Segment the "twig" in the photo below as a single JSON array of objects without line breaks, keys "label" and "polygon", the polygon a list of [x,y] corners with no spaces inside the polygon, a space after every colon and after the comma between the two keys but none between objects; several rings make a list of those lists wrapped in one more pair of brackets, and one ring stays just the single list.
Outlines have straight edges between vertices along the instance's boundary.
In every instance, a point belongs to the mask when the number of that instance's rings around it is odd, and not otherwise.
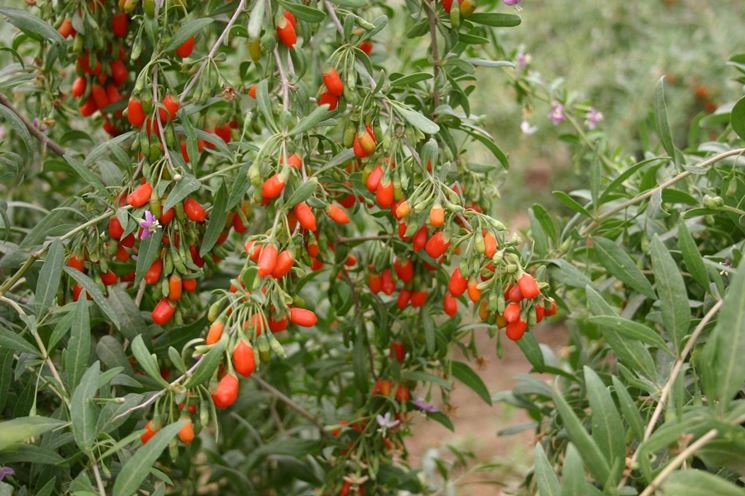
[{"label": "twig", "polygon": [[[173,172],[175,173],[176,169],[173,163],[165,137],[163,123],[157,114],[155,117],[158,129],[158,138],[161,143],[165,157]],[[160,100],[158,93],[158,66],[157,64],[153,66],[152,81],[152,97],[154,102],[159,102]],[[165,111],[170,115],[170,110]],[[171,116],[172,118],[176,116]]]},{"label": "twig", "polygon": [[323,423],[300,405],[280,391],[256,375],[253,375],[252,378],[259,386],[284,403],[294,411],[310,421],[322,431],[323,431]]},{"label": "twig", "polygon": [[198,80],[208,63],[213,59],[228,33],[237,20],[238,17],[246,7],[247,0],[240,0],[238,7],[228,22],[225,28],[212,47],[206,58],[190,81],[186,85],[179,99],[179,103],[183,103],[186,97]]},{"label": "twig", "polygon": [[436,27],[436,19],[433,5],[426,1],[425,2],[427,13],[431,43],[430,43],[433,62],[433,86],[432,93],[434,110],[439,107],[440,99],[437,83],[439,75],[439,71],[441,63],[439,54],[439,50],[437,42]]},{"label": "twig", "polygon": [[343,244],[347,243],[368,241],[375,240],[389,240],[395,237],[392,235],[389,234],[385,235],[376,235],[353,237],[338,237],[336,241]]},{"label": "twig", "polygon": [[145,289],[147,284],[144,278],[141,281],[134,301],[138,309],[144,296]]},{"label": "twig", "polygon": [[343,35],[344,33],[344,29],[337,15],[334,7],[330,0],[324,0],[324,4],[338,32]]},{"label": "twig", "polygon": [[697,450],[702,447],[718,435],[718,429],[712,429],[705,434],[678,454],[655,478],[639,496],[649,496],[653,494],[670,474],[676,470],[683,462]]},{"label": "twig", "polygon": [[98,464],[94,461],[92,466],[97,485],[98,490],[101,496],[106,496],[105,488],[100,473],[98,466]]},{"label": "twig", "polygon": [[289,81],[283,67],[277,46],[275,46],[273,52],[274,56],[280,76],[281,86],[282,92],[283,110],[288,112],[289,106]]},{"label": "twig", "polygon": [[[593,229],[599,225],[602,220],[643,200],[652,196],[658,192],[673,185],[692,174],[692,171],[683,171],[665,182],[614,207],[600,215],[581,232],[581,236],[585,236]],[[719,161],[732,156],[745,153],[745,148],[738,148],[721,153],[703,161],[695,166],[703,168],[707,167]]]},{"label": "twig", "polygon": [[66,152],[64,148],[44,134],[13,106],[9,99],[4,95],[0,94],[0,103],[11,111],[20,119],[31,134],[44,145],[46,146],[55,153],[60,156],[64,156]]}]

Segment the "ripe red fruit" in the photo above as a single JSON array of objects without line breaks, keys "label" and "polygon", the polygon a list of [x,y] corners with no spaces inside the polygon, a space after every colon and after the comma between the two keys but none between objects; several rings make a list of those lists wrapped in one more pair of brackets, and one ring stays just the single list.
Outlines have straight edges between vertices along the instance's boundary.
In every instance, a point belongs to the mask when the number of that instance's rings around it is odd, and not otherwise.
[{"label": "ripe red fruit", "polygon": [[156,284],[160,279],[162,273],[163,263],[160,259],[156,259],[151,265],[145,275],[144,278],[147,283],[151,285]]},{"label": "ripe red fruit", "polygon": [[152,192],[152,187],[149,183],[145,182],[140,185],[136,188],[128,195],[126,200],[129,205],[134,208],[138,208],[143,206],[149,202]]},{"label": "ripe red fruit", "polygon": [[556,301],[552,300],[551,299],[551,304],[545,311],[546,316],[552,316],[556,314],[557,312],[557,305]]},{"label": "ripe red fruit", "polygon": [[428,237],[427,227],[423,225],[423,226],[418,229],[415,233],[413,237],[413,248],[416,253],[426,246]]},{"label": "ripe red fruit", "polygon": [[195,37],[192,35],[178,47],[175,51],[178,56],[182,58],[189,57],[192,53],[195,42]]},{"label": "ripe red fruit", "polygon": [[485,230],[484,229],[482,233],[484,242],[484,255],[488,258],[492,258],[496,253],[498,246],[496,238],[492,233]]},{"label": "ripe red fruit", "polygon": [[188,292],[195,292],[197,288],[197,280],[195,279],[183,279],[182,283],[183,289],[187,291]]},{"label": "ripe red fruit", "polygon": [[66,38],[70,36],[75,34],[75,30],[70,19],[66,17],[62,22],[58,29],[58,33],[63,37]]},{"label": "ripe red fruit", "polygon": [[503,313],[503,316],[508,323],[516,322],[520,319],[520,315],[521,309],[519,303],[509,303],[506,307]]},{"label": "ripe red fruit", "polygon": [[286,20],[291,23],[293,27],[297,27],[297,22],[296,18],[292,12],[286,10],[283,14]]},{"label": "ripe red fruit", "polygon": [[110,64],[111,75],[115,85],[120,86],[126,82],[129,76],[128,71],[125,64],[120,60],[112,60]]},{"label": "ripe red fruit", "polygon": [[343,95],[344,87],[343,83],[336,69],[332,68],[324,73],[322,77],[324,84],[328,90],[331,94],[337,97],[341,97]]},{"label": "ripe red fruit", "polygon": [[410,290],[402,289],[399,294],[397,300],[397,307],[401,310],[405,309],[408,305],[411,299],[412,294]]},{"label": "ripe red fruit", "polygon": [[205,210],[200,203],[192,198],[187,198],[183,204],[184,212],[189,219],[195,222],[201,223],[205,221],[207,215]]},{"label": "ripe red fruit", "polygon": [[456,298],[452,296],[448,291],[444,297],[443,303],[443,307],[446,314],[452,317],[457,313],[458,309],[458,302]]},{"label": "ripe red fruit", "polygon": [[[220,320],[216,320],[209,326],[208,333],[206,339],[206,345],[212,345],[218,342],[221,338],[223,333],[224,327],[224,322]],[[189,281],[185,280],[184,282]]]},{"label": "ripe red fruit", "polygon": [[152,318],[154,323],[161,326],[166,324],[170,321],[174,314],[176,310],[176,306],[166,298],[160,300],[151,313]]},{"label": "ripe red fruit", "polygon": [[460,296],[467,290],[468,282],[462,274],[461,270],[458,266],[452,273],[448,285],[448,289],[453,296]]},{"label": "ripe red fruit", "polygon": [[138,98],[132,97],[128,103],[128,109],[127,118],[130,124],[134,127],[141,127],[144,122],[146,117],[142,104]]},{"label": "ripe red fruit", "polygon": [[93,84],[91,88],[91,95],[98,109],[102,109],[108,106],[110,102],[107,94],[104,88],[98,84]]},{"label": "ripe red fruit", "polygon": [[122,97],[117,88],[114,84],[109,84],[106,88],[106,93],[108,98],[109,104],[115,103],[121,100]]},{"label": "ripe red fruit", "polygon": [[428,297],[427,291],[413,291],[411,298],[411,303],[414,308],[419,308],[425,304]]},{"label": "ripe red fruit", "polygon": [[369,56],[372,52],[374,47],[374,44],[370,41],[365,41],[361,42],[358,46],[359,48]]},{"label": "ripe red fruit", "polygon": [[274,175],[269,178],[262,184],[261,191],[262,197],[265,199],[272,199],[278,197],[282,192],[286,184],[284,176],[280,173]]},{"label": "ripe red fruit", "polygon": [[293,211],[298,221],[302,227],[310,231],[316,231],[317,228],[315,215],[313,213],[312,209],[304,202],[300,202],[294,207]]},{"label": "ripe red fruit", "polygon": [[314,326],[317,322],[317,315],[312,311],[307,309],[294,307],[290,309],[290,321],[294,324],[303,327],[310,327]]},{"label": "ripe red fruit", "polygon": [[381,208],[386,208],[390,207],[393,203],[394,197],[394,186],[392,180],[386,180],[384,177],[379,184],[376,190],[376,200]]},{"label": "ripe red fruit", "polygon": [[182,293],[182,289],[183,285],[182,278],[178,274],[174,273],[169,277],[169,291],[168,296],[169,300],[174,302],[180,300]]},{"label": "ripe red fruit", "polygon": [[403,343],[399,341],[392,341],[390,345],[389,352],[391,358],[394,359],[400,363],[404,363],[403,362],[405,358],[406,351],[405,347]]},{"label": "ripe red fruit", "polygon": [[517,303],[522,302],[523,296],[518,285],[515,284],[510,285],[505,293],[505,299],[511,302]]},{"label": "ripe red fruit", "polygon": [[145,427],[145,431],[143,433],[140,438],[142,443],[145,444],[157,433],[159,429],[153,425],[153,421],[148,421]]},{"label": "ripe red fruit", "polygon": [[282,331],[286,329],[289,321],[289,317],[285,317],[280,320],[269,319],[269,327],[272,332],[278,332]]},{"label": "ripe red fruit", "polygon": [[537,304],[534,308],[536,319],[536,323],[538,323],[542,321],[544,317],[545,313],[545,309],[542,304]]},{"label": "ripe red fruit", "polygon": [[412,260],[407,260],[401,263],[398,259],[394,261],[394,268],[399,279],[400,279],[405,283],[409,282],[413,278],[414,274],[414,266]]},{"label": "ripe red fruit", "polygon": [[371,126],[368,125],[366,130],[363,131],[356,134],[353,141],[353,150],[356,157],[363,158],[372,154],[375,150],[377,144],[376,142],[376,138]]},{"label": "ripe red fruit", "polygon": [[110,217],[108,225],[108,231],[109,235],[112,239],[119,240],[123,236],[124,230],[120,222],[117,217]]},{"label": "ripe red fruit", "polygon": [[211,396],[216,408],[221,409],[227,408],[235,402],[238,396],[239,388],[239,382],[237,377],[233,374],[226,374],[219,382],[215,390]]},{"label": "ripe red fruit", "polygon": [[276,27],[277,36],[281,43],[290,49],[294,47],[297,41],[297,36],[295,28],[292,22],[288,21],[286,17],[282,17]]},{"label": "ripe red fruit", "polygon": [[396,285],[393,279],[392,273],[390,269],[385,269],[381,275],[381,285],[383,293],[387,295],[392,295],[395,290]]},{"label": "ripe red fruit", "polygon": [[184,426],[180,430],[178,434],[179,439],[185,444],[191,444],[195,437],[195,434],[192,421],[187,417],[185,417],[186,422]]},{"label": "ripe red fruit", "polygon": [[370,272],[368,276],[368,285],[372,293],[376,294],[380,292],[382,288],[382,279],[380,275],[373,272]]},{"label": "ripe red fruit", "polygon": [[117,282],[118,278],[116,274],[112,271],[110,270],[108,271],[100,274],[101,279],[103,283],[105,286],[109,286],[114,284]]},{"label": "ripe red fruit", "polygon": [[383,168],[379,165],[373,169],[368,176],[366,183],[367,190],[371,192],[375,193],[377,189],[384,174]]},{"label": "ripe red fruit", "polygon": [[113,16],[112,21],[112,30],[113,34],[117,37],[123,38],[127,35],[129,19],[126,13],[120,13]]},{"label": "ripe red fruit", "polygon": [[263,278],[272,274],[277,264],[278,251],[275,245],[270,243],[265,245],[262,250],[258,260],[258,275]]},{"label": "ripe red fruit", "polygon": [[481,297],[481,292],[478,286],[478,281],[475,277],[468,282],[468,295],[470,300],[474,303],[478,303]]},{"label": "ripe red fruit", "polygon": [[530,274],[524,273],[520,278],[518,283],[522,296],[529,299],[533,299],[540,295],[540,290],[536,281]]},{"label": "ripe red fruit", "polygon": [[430,213],[429,217],[430,223],[433,227],[442,227],[444,224],[445,213],[443,208],[440,204],[436,204],[430,209]]},{"label": "ripe red fruit", "polygon": [[76,97],[80,97],[85,93],[87,85],[87,81],[85,77],[81,76],[76,78],[73,83],[71,88],[71,92],[72,96]]},{"label": "ripe red fruit", "polygon": [[294,263],[294,257],[292,252],[288,250],[284,250],[278,255],[275,267],[272,273],[272,277],[279,279],[283,277],[289,273]]},{"label": "ripe red fruit", "polygon": [[175,99],[170,95],[166,95],[162,102],[164,107],[159,109],[159,114],[161,122],[165,123],[169,121],[175,117],[180,107],[179,101]]},{"label": "ripe red fruit", "polygon": [[317,102],[319,106],[324,104],[328,105],[330,111],[335,110],[338,104],[338,97],[327,91],[320,95]]},{"label": "ripe red fruit", "polygon": [[168,224],[173,218],[175,214],[175,209],[172,207],[168,209],[164,211],[163,211],[159,218],[159,223],[164,226]]},{"label": "ripe red fruit", "polygon": [[449,246],[449,242],[442,231],[439,231],[432,236],[427,242],[425,246],[425,250],[432,258],[436,259],[440,257],[446,251]]},{"label": "ripe red fruit", "polygon": [[232,357],[234,367],[237,372],[244,377],[248,377],[255,371],[255,358],[253,348],[245,341],[241,339],[233,350]]},{"label": "ripe red fruit", "polygon": [[506,329],[506,334],[508,338],[514,341],[520,340],[527,329],[528,323],[522,320],[518,320],[514,322],[508,322]]},{"label": "ripe red fruit", "polygon": [[410,397],[409,389],[406,385],[398,384],[395,395],[396,400],[401,403],[405,403],[409,401]]},{"label": "ripe red fruit", "polygon": [[332,203],[327,207],[326,212],[331,219],[338,224],[349,224],[350,220],[347,213],[338,204]]},{"label": "ripe red fruit", "polygon": [[88,117],[92,115],[92,114],[96,112],[97,108],[95,101],[91,95],[79,108],[80,114],[84,117]]},{"label": "ripe red fruit", "polygon": [[72,254],[67,261],[67,266],[74,268],[81,272],[85,272],[84,258],[78,257]]}]

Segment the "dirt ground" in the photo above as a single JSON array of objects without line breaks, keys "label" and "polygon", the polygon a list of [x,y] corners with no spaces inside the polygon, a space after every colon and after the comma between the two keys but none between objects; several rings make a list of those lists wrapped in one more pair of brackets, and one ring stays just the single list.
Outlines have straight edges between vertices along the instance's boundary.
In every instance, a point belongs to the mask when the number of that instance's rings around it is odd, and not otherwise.
[{"label": "dirt ground", "polygon": [[[452,403],[458,407],[451,415],[456,431],[452,432],[435,422],[421,417],[415,422],[414,434],[407,443],[413,466],[420,466],[423,455],[431,448],[436,448],[444,458],[450,458],[446,445],[454,445],[460,449],[473,451],[477,462],[496,464],[488,470],[465,474],[456,484],[458,496],[495,496],[515,494],[528,464],[533,456],[533,430],[527,430],[515,435],[498,437],[497,432],[505,428],[530,421],[524,413],[507,405],[496,403],[492,406],[487,405],[473,392],[461,384],[456,384],[451,397]],[[504,355],[501,359],[496,356],[496,338],[491,339],[485,331],[478,336],[478,346],[486,361],[478,371],[492,394],[497,392],[511,389],[515,383],[514,375],[529,373],[531,367],[518,346],[503,338]],[[557,355],[567,340],[567,333],[564,327],[547,323],[536,328],[535,332],[539,342],[550,346]]]}]

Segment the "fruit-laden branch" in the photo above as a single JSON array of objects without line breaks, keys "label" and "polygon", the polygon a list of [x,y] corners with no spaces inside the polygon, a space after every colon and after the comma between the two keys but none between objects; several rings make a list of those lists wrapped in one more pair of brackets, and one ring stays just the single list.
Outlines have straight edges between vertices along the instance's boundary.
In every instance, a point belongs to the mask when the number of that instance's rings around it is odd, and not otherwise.
[{"label": "fruit-laden branch", "polygon": [[0,94],[0,103],[16,115],[23,123],[30,133],[32,135],[43,144],[59,156],[64,156],[66,152],[65,149],[53,140],[48,137],[14,107],[8,98],[4,95]]}]

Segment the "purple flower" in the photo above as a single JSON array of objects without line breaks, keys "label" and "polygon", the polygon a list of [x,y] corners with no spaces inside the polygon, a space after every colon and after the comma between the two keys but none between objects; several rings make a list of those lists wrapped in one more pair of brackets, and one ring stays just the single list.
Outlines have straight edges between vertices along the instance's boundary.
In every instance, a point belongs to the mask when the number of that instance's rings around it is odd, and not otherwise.
[{"label": "purple flower", "polygon": [[594,108],[591,108],[586,114],[585,125],[591,130],[596,128],[598,124],[602,121],[604,117],[602,113],[598,111]]},{"label": "purple flower", "polygon": [[160,225],[157,218],[148,210],[144,214],[144,219],[140,221],[139,225],[143,229],[139,239],[143,240],[150,237],[153,234],[159,229]]},{"label": "purple flower", "polygon": [[411,402],[419,409],[426,412],[431,413],[435,413],[439,411],[437,407],[434,404],[426,402],[423,398],[417,398]]},{"label": "purple flower", "polygon": [[556,125],[557,125],[564,121],[566,118],[565,110],[563,105],[557,102],[552,102],[551,109],[548,115],[549,119]]},{"label": "purple flower", "polygon": [[0,467],[0,481],[2,481],[5,477],[9,477],[14,475],[15,473],[14,469],[13,469],[9,467]]},{"label": "purple flower", "polygon": [[390,412],[386,412],[384,416],[379,414],[376,418],[377,423],[381,426],[382,429],[392,429],[399,425],[400,421],[392,418]]},{"label": "purple flower", "polygon": [[521,50],[518,53],[516,57],[516,64],[518,69],[523,70],[529,65],[532,59],[531,55]]},{"label": "purple flower", "polygon": [[503,0],[504,4],[509,6],[513,6],[517,5],[522,1],[520,0]]}]

